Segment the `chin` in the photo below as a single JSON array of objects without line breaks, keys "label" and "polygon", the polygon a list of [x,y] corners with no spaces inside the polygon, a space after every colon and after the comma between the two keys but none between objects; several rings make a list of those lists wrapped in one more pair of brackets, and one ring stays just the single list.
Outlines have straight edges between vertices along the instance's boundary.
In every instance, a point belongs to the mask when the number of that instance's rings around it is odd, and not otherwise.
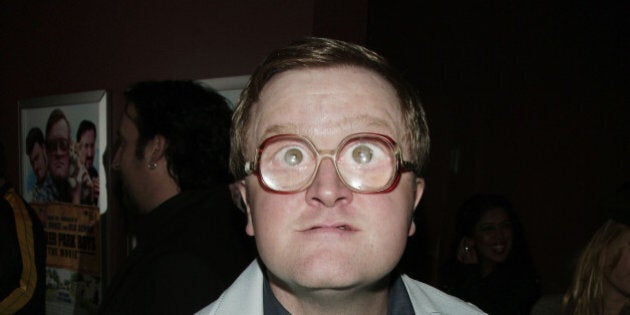
[{"label": "chin", "polygon": [[303,273],[296,275],[295,282],[301,287],[322,290],[342,290],[349,289],[356,286],[359,283],[358,279],[347,274],[342,274],[322,272],[309,272],[305,274]]},{"label": "chin", "polygon": [[351,258],[340,260],[328,257],[327,261],[317,260],[312,260],[305,265],[298,267],[295,271],[295,280],[302,286],[312,288],[339,290],[351,289],[351,288],[377,282],[390,273],[382,267],[384,266],[375,266],[369,262],[365,265],[357,265],[357,261]]},{"label": "chin", "polygon": [[491,256],[490,260],[498,264],[504,263],[507,259],[507,254],[506,256],[492,257]]}]

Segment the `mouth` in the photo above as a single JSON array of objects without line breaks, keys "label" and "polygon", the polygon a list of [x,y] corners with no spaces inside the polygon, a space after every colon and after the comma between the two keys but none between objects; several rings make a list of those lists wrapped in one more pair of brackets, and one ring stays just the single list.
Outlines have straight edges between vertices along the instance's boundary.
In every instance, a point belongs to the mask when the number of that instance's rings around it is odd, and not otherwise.
[{"label": "mouth", "polygon": [[338,225],[329,227],[332,228],[344,231],[354,231],[354,228],[352,226],[345,224],[342,224]]},{"label": "mouth", "polygon": [[306,229],[307,233],[309,231],[332,231],[351,232],[358,231],[354,227],[348,224],[344,223],[340,223],[338,224],[334,224],[316,225]]},{"label": "mouth", "polygon": [[506,250],[507,249],[506,245],[501,244],[497,244],[497,245],[492,246],[492,250],[497,254],[503,254]]}]

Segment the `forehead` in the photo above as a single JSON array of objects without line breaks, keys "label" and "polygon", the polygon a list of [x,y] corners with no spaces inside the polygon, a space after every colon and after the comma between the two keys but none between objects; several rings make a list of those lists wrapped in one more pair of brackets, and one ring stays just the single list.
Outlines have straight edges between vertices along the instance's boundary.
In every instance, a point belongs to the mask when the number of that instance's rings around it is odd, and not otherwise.
[{"label": "forehead", "polygon": [[50,134],[55,135],[64,135],[65,133],[69,133],[69,126],[66,120],[64,119],[59,119],[59,120],[52,124],[50,128]]},{"label": "forehead", "polygon": [[486,211],[481,217],[479,221],[479,224],[490,223],[501,222],[509,219],[508,215],[505,210],[499,207],[495,207]]},{"label": "forehead", "polygon": [[44,148],[43,144],[37,143],[36,142],[33,146],[33,148],[31,151],[31,155],[29,156],[37,156],[41,154],[44,150]]},{"label": "forehead", "polygon": [[88,130],[87,130],[82,133],[80,138],[83,140],[83,139],[88,140],[94,140],[95,136],[95,134],[94,130],[90,129]]},{"label": "forehead", "polygon": [[250,139],[255,140],[255,146],[271,135],[283,133],[292,133],[307,136],[317,144],[319,138],[329,138],[333,141],[339,141],[349,134],[359,132],[375,132],[385,134],[400,142],[403,131],[402,116],[399,100],[393,87],[379,75],[372,71],[363,68],[342,66],[329,68],[315,68],[292,70],[278,74],[267,83],[261,92],[259,100],[252,108],[252,120]]}]

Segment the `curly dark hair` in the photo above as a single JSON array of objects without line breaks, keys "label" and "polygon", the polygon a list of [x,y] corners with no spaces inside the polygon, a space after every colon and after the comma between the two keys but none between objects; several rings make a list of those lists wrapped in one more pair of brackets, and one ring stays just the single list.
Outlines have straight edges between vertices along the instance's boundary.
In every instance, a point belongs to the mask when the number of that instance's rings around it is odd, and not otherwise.
[{"label": "curly dark hair", "polygon": [[88,120],[82,120],[80,124],[77,131],[76,136],[76,141],[79,142],[83,133],[92,130],[96,136],[96,127],[94,123]]},{"label": "curly dark hair", "polygon": [[134,106],[136,113],[135,117],[130,117],[136,124],[139,134],[136,156],[140,159],[147,143],[157,135],[161,135],[167,139],[168,143],[165,153],[169,173],[176,181],[182,191],[195,189],[212,188],[215,184],[228,183],[232,180],[228,169],[230,124],[232,112],[225,98],[216,92],[192,81],[186,80],[169,81],[147,81],[137,83],[125,91],[127,106]]},{"label": "curly dark hair", "polygon": [[43,147],[45,147],[45,141],[43,131],[38,127],[34,127],[29,130],[29,131],[26,138],[26,152],[29,156],[30,155],[35,145],[35,144],[39,144]]}]

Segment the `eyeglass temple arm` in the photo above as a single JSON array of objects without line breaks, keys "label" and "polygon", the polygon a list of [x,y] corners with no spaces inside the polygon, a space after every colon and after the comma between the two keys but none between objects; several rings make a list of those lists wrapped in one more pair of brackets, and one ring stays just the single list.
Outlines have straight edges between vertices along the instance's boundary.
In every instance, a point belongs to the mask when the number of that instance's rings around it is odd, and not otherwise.
[{"label": "eyeglass temple arm", "polygon": [[253,161],[247,161],[246,163],[245,161],[244,170],[247,175],[251,174],[255,171],[256,167],[256,163]]},{"label": "eyeglass temple arm", "polygon": [[401,171],[405,172],[409,171],[418,172],[418,167],[415,163],[407,161],[401,161]]}]

